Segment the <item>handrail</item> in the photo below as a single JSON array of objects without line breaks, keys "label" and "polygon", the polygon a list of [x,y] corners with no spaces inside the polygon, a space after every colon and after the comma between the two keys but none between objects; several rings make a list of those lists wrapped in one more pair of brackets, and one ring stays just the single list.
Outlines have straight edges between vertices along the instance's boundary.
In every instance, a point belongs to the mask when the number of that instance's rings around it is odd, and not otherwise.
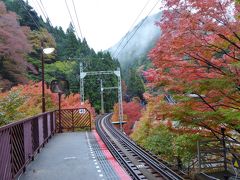
[{"label": "handrail", "polygon": [[13,126],[20,124],[24,122],[25,122],[29,121],[37,117],[50,113],[57,111],[58,110],[53,110],[55,111],[52,111],[41,113],[37,115],[26,118],[13,122],[10,123],[3,126],[0,126],[0,131],[2,131]]},{"label": "handrail", "polygon": [[30,161],[34,160],[34,156],[39,153],[41,148],[45,145],[55,132],[56,128],[56,116],[55,111],[50,111],[52,112],[47,112],[31,117],[0,127],[0,177],[5,180],[10,180],[14,179],[20,175],[25,170],[26,166]]}]

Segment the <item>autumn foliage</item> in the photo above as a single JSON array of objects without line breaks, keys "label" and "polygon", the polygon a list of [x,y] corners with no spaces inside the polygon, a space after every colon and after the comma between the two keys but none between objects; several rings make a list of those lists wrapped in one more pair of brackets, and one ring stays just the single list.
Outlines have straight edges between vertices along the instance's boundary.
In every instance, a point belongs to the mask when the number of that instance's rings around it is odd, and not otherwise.
[{"label": "autumn foliage", "polygon": [[179,0],[166,0],[162,19],[156,24],[162,29],[162,34],[155,48],[148,54],[156,68],[145,73],[150,82],[163,89],[163,93],[169,93],[173,95],[178,104],[169,106],[167,103],[163,103],[161,114],[167,118],[176,119],[187,125],[200,126],[212,131],[218,131],[223,126],[231,131],[233,129],[239,132],[240,114],[239,110],[240,101],[239,103],[240,68],[240,29],[239,14],[240,6],[232,0],[210,0],[206,1],[190,0],[183,1]]},{"label": "autumn foliage", "polygon": [[[6,124],[10,122],[35,115],[41,113],[42,109],[42,99],[41,82],[37,83],[31,83],[27,85],[20,85],[13,87],[9,92],[0,93],[0,109],[1,115],[0,113],[1,120],[0,125]],[[91,113],[92,116],[95,116],[95,112],[90,103],[87,100],[83,105],[81,104],[79,94],[71,94],[66,96],[62,94],[61,107],[62,109],[83,108],[87,108]],[[58,94],[51,92],[45,85],[45,91],[46,111],[58,110]]]},{"label": "autumn foliage", "polygon": [[[123,112],[124,116],[123,120],[126,121],[126,124],[123,125],[124,131],[125,133],[129,135],[133,132],[133,128],[135,124],[139,119],[141,116],[141,112],[142,108],[140,102],[139,104],[139,100],[136,99],[132,101],[127,103],[128,102],[123,102]],[[115,104],[114,107],[114,113],[112,119],[113,122],[118,122],[118,115],[119,111],[118,110],[118,104]]]},{"label": "autumn foliage", "polygon": [[27,38],[27,33],[30,31],[28,27],[21,27],[17,20],[18,18],[16,14],[12,12],[8,12],[3,2],[0,2],[0,62],[1,60],[0,69],[1,72],[0,77],[0,89],[7,89],[16,84],[16,82],[25,83],[28,81],[24,72],[29,67],[34,70],[33,66],[28,63],[25,58],[27,54],[31,51],[31,46]]}]

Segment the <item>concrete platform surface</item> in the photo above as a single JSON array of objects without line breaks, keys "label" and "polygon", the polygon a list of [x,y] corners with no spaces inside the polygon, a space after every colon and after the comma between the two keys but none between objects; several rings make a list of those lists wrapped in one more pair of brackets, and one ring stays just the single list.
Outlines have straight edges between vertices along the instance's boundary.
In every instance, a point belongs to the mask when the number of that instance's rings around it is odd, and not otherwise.
[{"label": "concrete platform surface", "polygon": [[[107,149],[103,151],[99,145],[95,137],[97,132],[74,132],[72,133],[67,133],[57,134],[50,140],[36,157],[34,161],[30,163],[27,167],[26,172],[21,175],[18,179],[21,180],[62,180],[102,180],[111,179],[115,180],[120,179],[128,179],[130,178],[121,178],[129,176],[125,172],[121,167],[113,167],[106,157],[103,152]],[[121,174],[119,174],[119,169],[121,169]]]}]

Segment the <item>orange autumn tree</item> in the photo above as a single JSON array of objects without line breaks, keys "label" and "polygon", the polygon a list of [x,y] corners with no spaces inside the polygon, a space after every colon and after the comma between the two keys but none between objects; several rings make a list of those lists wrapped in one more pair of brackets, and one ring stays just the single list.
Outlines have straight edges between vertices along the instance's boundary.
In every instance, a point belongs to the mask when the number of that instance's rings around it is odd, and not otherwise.
[{"label": "orange autumn tree", "polygon": [[158,87],[162,88],[164,92],[172,94],[177,101],[177,105],[170,105],[163,102],[161,106],[162,108],[161,114],[166,118],[174,119],[180,121],[182,125],[190,126],[194,128],[201,127],[208,129],[213,133],[219,133],[220,126],[230,130],[234,130],[239,133],[240,131],[240,100],[240,75],[240,23],[238,18],[240,7],[234,0],[210,0],[206,1],[192,0],[165,0],[165,8],[162,19],[156,24],[162,29],[162,34],[154,49],[150,53],[149,55],[155,67],[153,84]]},{"label": "orange autumn tree", "polygon": [[[41,82],[37,83],[31,83],[27,85],[20,85],[13,87],[9,92],[0,93],[0,113],[1,111],[0,118],[0,125],[2,125],[18,120],[38,114],[42,113],[42,99]],[[64,95],[62,98],[61,108],[65,109],[80,108],[86,108],[90,111],[92,116],[96,115],[94,109],[88,101],[85,102],[84,105],[81,104],[79,94],[71,94],[67,96]],[[52,93],[45,85],[46,110],[46,111],[50,111],[58,109],[58,96],[56,93]]]}]

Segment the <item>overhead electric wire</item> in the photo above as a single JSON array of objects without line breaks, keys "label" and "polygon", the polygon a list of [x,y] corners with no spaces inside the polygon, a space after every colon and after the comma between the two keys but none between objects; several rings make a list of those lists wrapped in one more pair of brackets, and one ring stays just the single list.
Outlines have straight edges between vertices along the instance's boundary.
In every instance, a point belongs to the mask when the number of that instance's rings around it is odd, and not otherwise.
[{"label": "overhead electric wire", "polygon": [[40,26],[39,25],[35,20],[29,11],[26,7],[24,3],[20,0],[17,1],[23,6],[23,7],[27,12],[30,17],[38,29],[40,29]]},{"label": "overhead electric wire", "polygon": [[37,15],[41,14],[39,8],[36,3],[35,0],[32,1],[34,9],[37,14]]},{"label": "overhead electric wire", "polygon": [[35,1],[37,2],[39,9],[40,7],[40,10],[46,21],[47,21],[48,17],[47,19],[47,16],[41,6],[38,0]]},{"label": "overhead electric wire", "polygon": [[[38,1],[39,0],[32,0],[33,3],[36,9],[37,9],[37,7],[38,5],[38,9],[40,9],[40,13],[38,14],[42,14],[46,20],[46,22],[49,22],[50,26],[52,26],[53,28],[53,26],[47,13],[43,4],[41,0],[40,0],[40,4]],[[36,5],[35,1],[36,3],[37,1],[37,6]],[[47,25],[46,28],[48,29]]]},{"label": "overhead electric wire", "polygon": [[[142,9],[134,21],[129,29],[129,31],[133,28],[138,19],[145,9],[151,0],[148,0],[147,2]],[[128,35],[128,32],[127,35],[121,39],[121,40],[118,46],[114,52],[113,55],[114,56],[122,44],[126,37],[127,39]]]},{"label": "overhead electric wire", "polygon": [[46,23],[44,23],[46,29],[49,30],[49,28],[46,24],[48,21],[50,25],[50,26],[54,27],[53,26],[50,20],[50,18],[49,18],[44,6],[41,0],[40,0],[40,4],[38,1],[39,0],[34,0],[36,1],[38,6],[40,10],[42,15],[45,17]]},{"label": "overhead electric wire", "polygon": [[[23,2],[20,0],[18,0],[18,1],[27,12],[30,17],[36,26],[39,31],[41,28],[40,24],[38,23],[37,22],[31,14],[29,10],[25,5],[24,2]],[[40,8],[42,13],[44,14],[42,9],[41,8],[41,7],[38,2],[37,0],[36,0]],[[52,25],[49,18],[48,17],[51,27]],[[47,20],[47,19],[45,16],[46,20]],[[47,26],[46,28],[48,29]]]},{"label": "overhead electric wire", "polygon": [[122,50],[126,47],[130,40],[132,39],[139,29],[147,19],[149,16],[151,12],[152,12],[159,2],[159,0],[157,0],[157,1],[154,5],[152,9],[151,9],[147,15],[143,21],[142,19],[142,21],[138,27],[137,27],[135,31],[132,35],[127,41],[118,53],[116,57],[118,57],[118,56]]},{"label": "overhead electric wire", "polygon": [[43,0],[40,0],[40,2],[42,6],[44,12],[47,18],[47,22],[48,20],[50,24],[53,28],[53,26],[49,17],[47,13],[46,9],[43,4],[42,1]]},{"label": "overhead electric wire", "polygon": [[66,0],[65,1],[65,3],[70,17],[71,21],[72,24],[75,31],[76,31],[76,27],[75,27],[73,19],[68,5]]},{"label": "overhead electric wire", "polygon": [[74,9],[75,14],[77,21],[80,34],[82,41],[83,39],[83,37],[80,25],[79,20],[77,14],[75,5],[74,0],[72,0],[72,2]]}]

